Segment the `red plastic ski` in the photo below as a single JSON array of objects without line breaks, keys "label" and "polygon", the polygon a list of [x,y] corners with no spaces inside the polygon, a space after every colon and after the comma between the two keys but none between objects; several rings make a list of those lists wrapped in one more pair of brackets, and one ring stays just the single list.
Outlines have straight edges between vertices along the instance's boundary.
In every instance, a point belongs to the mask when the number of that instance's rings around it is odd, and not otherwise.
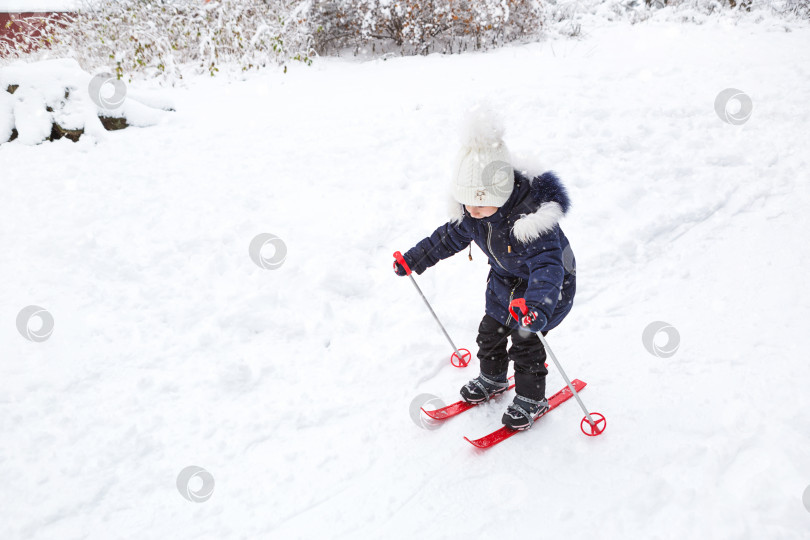
[{"label": "red plastic ski", "polygon": [[[483,449],[489,448],[520,432],[521,431],[512,430],[504,426],[497,430],[481,438],[473,440],[465,437],[466,440],[478,448]],[[538,416],[535,420],[554,409],[561,404],[573,397],[573,394],[567,386],[549,398],[549,409],[542,415]],[[575,379],[571,382],[577,392],[581,391],[587,384],[579,379]]]},{"label": "red plastic ski", "polygon": [[[472,404],[461,400],[452,404],[439,409],[429,411],[422,408],[421,410],[428,416],[436,420],[444,420],[466,411],[474,407],[479,404]],[[513,383],[505,390],[507,391],[512,389],[516,385]],[[514,379],[514,375],[507,377],[510,382]],[[545,366],[547,369],[548,365],[546,362]]]},{"label": "red plastic ski", "polygon": [[[422,408],[422,411],[428,416],[436,420],[444,420],[466,411],[476,406],[477,404],[469,403],[461,400],[445,407],[429,411]],[[512,389],[516,385],[513,383],[505,390],[507,391]],[[514,376],[510,376],[509,381],[513,380]]]}]

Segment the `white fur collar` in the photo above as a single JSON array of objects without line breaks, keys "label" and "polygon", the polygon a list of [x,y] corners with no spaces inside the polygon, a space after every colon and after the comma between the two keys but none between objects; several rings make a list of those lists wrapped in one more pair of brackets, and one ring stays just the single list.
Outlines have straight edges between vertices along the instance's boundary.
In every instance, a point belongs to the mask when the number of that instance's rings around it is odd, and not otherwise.
[{"label": "white fur collar", "polygon": [[564,212],[560,204],[554,201],[550,201],[542,203],[534,213],[524,215],[517,220],[512,230],[514,235],[517,240],[523,243],[528,243],[538,238],[544,233],[552,229],[560,220],[564,216]]},{"label": "white fur collar", "polygon": [[[517,240],[523,243],[528,243],[540,237],[541,235],[550,230],[560,221],[565,214],[560,204],[554,201],[543,202],[537,210],[530,214],[524,214],[516,221],[512,229],[513,234]],[[462,206],[451,197],[448,204],[449,216],[451,221],[457,224],[461,222],[465,215]]]}]

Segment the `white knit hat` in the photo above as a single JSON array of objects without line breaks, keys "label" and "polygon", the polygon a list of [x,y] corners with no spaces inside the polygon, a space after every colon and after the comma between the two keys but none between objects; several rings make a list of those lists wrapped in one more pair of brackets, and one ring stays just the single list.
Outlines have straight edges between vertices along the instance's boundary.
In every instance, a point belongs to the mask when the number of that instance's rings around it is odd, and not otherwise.
[{"label": "white knit hat", "polygon": [[486,106],[478,105],[469,110],[461,136],[462,145],[455,159],[451,191],[455,200],[464,205],[502,207],[511,194],[514,186],[514,173],[509,152],[502,139],[504,129],[495,114]]}]

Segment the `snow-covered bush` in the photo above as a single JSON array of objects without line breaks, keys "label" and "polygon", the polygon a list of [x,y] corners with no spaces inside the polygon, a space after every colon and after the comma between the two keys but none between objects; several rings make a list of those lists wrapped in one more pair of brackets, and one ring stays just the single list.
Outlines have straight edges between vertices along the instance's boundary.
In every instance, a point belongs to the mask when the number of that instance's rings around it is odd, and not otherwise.
[{"label": "snow-covered bush", "polygon": [[784,8],[784,12],[800,18],[810,20],[810,0],[786,0]]},{"label": "snow-covered bush", "polygon": [[76,58],[85,69],[109,68],[114,70],[120,79],[135,72],[181,78],[185,67],[214,74],[225,64],[247,70],[271,64],[282,65],[291,60],[310,62],[312,53],[307,30],[302,24],[301,10],[307,4],[290,0],[147,0],[119,0],[115,2],[98,2],[85,0],[68,25],[51,27],[51,45],[49,54]]},{"label": "snow-covered bush", "polygon": [[315,49],[321,54],[328,54],[350,46],[356,50],[367,48],[375,52],[386,52],[394,48],[403,54],[425,54],[431,52],[455,52],[496,47],[509,42],[536,39],[543,30],[543,7],[537,0],[314,0],[308,12],[310,24],[315,27],[314,40]]},{"label": "snow-covered bush", "polygon": [[[572,0],[562,0],[555,6],[577,6],[577,10],[570,14],[570,19],[574,21],[586,16],[589,24],[603,20],[627,20],[634,24],[650,20],[700,24],[705,23],[709,17],[723,17],[732,22],[748,17],[758,22],[772,16],[787,20],[799,18],[810,19],[810,0]],[[558,26],[549,21],[546,28],[559,34]]]},{"label": "snow-covered bush", "polygon": [[85,71],[110,70],[120,79],[130,79],[134,72],[173,80],[190,71],[214,74],[223,69],[246,71],[268,65],[286,66],[289,61],[311,63],[314,56],[339,54],[349,51],[371,55],[447,53],[486,49],[512,42],[534,41],[546,34],[578,36],[583,25],[605,20],[628,20],[636,24],[659,15],[676,21],[702,23],[707,17],[724,11],[736,17],[759,10],[790,17],[810,18],[810,0],[116,0],[79,0],[81,7],[78,13],[30,22],[41,27],[22,42],[0,41],[0,64],[11,58],[68,57],[77,59]]}]

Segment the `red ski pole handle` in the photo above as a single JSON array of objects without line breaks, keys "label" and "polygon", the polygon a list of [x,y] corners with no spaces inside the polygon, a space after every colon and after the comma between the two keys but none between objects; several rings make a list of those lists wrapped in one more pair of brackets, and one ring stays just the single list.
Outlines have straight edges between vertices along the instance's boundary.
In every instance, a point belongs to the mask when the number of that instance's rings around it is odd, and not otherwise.
[{"label": "red ski pole handle", "polygon": [[[528,313],[528,309],[524,298],[518,298],[520,299],[515,299],[510,302],[509,307],[510,314],[520,323],[520,317]],[[512,307],[519,307],[521,315],[516,314]]]},{"label": "red ski pole handle", "polygon": [[[405,270],[407,275],[411,275],[411,270],[409,266],[400,252],[396,251],[393,255],[396,260],[396,262],[400,264]],[[394,269],[396,269],[396,264],[394,264]]]}]

